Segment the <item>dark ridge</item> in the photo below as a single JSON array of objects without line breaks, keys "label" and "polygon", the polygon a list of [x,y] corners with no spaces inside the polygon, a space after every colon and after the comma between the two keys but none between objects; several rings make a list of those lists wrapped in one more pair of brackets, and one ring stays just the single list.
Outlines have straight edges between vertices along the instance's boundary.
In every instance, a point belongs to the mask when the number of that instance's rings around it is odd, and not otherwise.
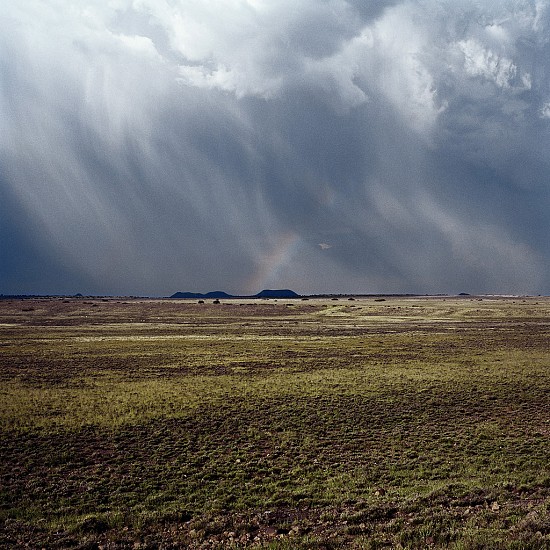
[{"label": "dark ridge", "polygon": [[182,292],[177,292],[169,297],[176,299],[202,299],[206,298],[209,299],[230,298],[235,297],[222,291],[213,291],[205,294],[204,293]]},{"label": "dark ridge", "polygon": [[0,294],[0,300],[26,300],[49,299],[55,299],[64,298],[64,295],[43,295],[21,294],[10,294],[4,295],[6,294]]},{"label": "dark ridge", "polygon": [[283,289],[275,290],[265,289],[254,296],[260,298],[299,298],[300,296],[292,290],[287,289]]},{"label": "dark ridge", "polygon": [[239,296],[231,295],[222,291],[216,291],[205,293],[183,292],[177,292],[169,297],[173,299],[199,299],[242,298],[298,298],[301,296],[289,289],[282,289],[276,290],[266,289],[254,295],[248,296]]},{"label": "dark ridge", "polygon": [[205,298],[215,299],[224,298],[232,298],[233,296],[225,292],[221,291],[212,291],[204,295]]}]

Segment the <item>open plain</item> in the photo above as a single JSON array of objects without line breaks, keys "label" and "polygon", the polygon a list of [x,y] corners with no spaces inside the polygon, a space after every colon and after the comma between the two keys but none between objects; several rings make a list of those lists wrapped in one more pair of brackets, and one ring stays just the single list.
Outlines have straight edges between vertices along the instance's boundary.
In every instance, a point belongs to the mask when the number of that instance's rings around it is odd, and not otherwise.
[{"label": "open plain", "polygon": [[479,297],[463,296],[288,300],[233,300],[220,303],[140,299],[50,298],[0,301],[0,471],[1,477],[0,546],[4,548],[242,548],[256,546],[271,548],[550,548],[550,299],[545,297]]}]

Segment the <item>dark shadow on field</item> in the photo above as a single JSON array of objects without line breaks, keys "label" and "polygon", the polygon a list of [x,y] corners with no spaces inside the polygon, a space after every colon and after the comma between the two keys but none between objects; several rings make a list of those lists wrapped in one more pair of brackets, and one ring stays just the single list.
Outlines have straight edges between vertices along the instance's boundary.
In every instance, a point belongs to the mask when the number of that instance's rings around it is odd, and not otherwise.
[{"label": "dark shadow on field", "polygon": [[[472,528],[491,529],[494,536],[509,537],[528,548],[549,539],[550,524],[543,512],[550,498],[550,477],[548,473],[548,439],[542,432],[548,411],[541,411],[539,397],[524,394],[520,404],[514,394],[487,395],[433,392],[426,395],[415,393],[377,397],[335,395],[313,398],[271,399],[202,407],[183,418],[165,419],[108,432],[92,426],[75,432],[10,434],[3,449],[2,474],[4,522],[0,542],[5,548],[20,539],[49,546],[68,546],[82,540],[124,547],[136,538],[153,545],[199,546],[206,539],[216,546],[287,540],[303,541],[332,541],[343,544],[364,536],[382,544],[445,545],[467,535]],[[45,519],[67,524],[66,529],[56,534],[39,527]]]}]

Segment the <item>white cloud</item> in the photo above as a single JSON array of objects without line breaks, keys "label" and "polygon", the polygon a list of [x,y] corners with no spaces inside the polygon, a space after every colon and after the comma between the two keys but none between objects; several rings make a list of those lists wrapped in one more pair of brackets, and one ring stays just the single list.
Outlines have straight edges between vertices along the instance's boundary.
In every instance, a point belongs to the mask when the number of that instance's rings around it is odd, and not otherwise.
[{"label": "white cloud", "polygon": [[430,70],[423,61],[423,54],[433,48],[432,37],[426,27],[428,21],[415,19],[414,14],[415,6],[406,2],[389,10],[372,26],[373,44],[370,58],[366,61],[369,66],[368,77],[402,114],[409,125],[420,131],[427,131],[434,124],[442,108],[437,102],[437,88]]},{"label": "white cloud", "polygon": [[550,102],[545,102],[540,109],[540,117],[543,118],[550,118]]},{"label": "white cloud", "polygon": [[300,80],[309,60],[319,59],[331,55],[338,50],[340,41],[352,33],[359,22],[345,0],[333,0],[315,6],[310,1],[252,2],[229,0],[216,2],[194,1],[168,3],[164,1],[136,0],[133,7],[149,17],[154,24],[160,26],[168,36],[171,49],[180,56],[180,77],[184,82],[197,87],[218,89],[234,93],[238,97],[249,95],[272,97],[280,93],[284,86]]},{"label": "white cloud", "polygon": [[[518,69],[517,65],[511,60],[485,47],[474,39],[466,39],[468,40],[459,41],[457,45],[464,55],[464,68],[467,74],[473,76],[481,76],[493,82],[500,88],[510,88],[515,87],[529,90],[531,86],[531,76],[527,73],[522,73]],[[518,77],[520,81],[516,84]]]},{"label": "white cloud", "polygon": [[124,46],[131,51],[150,59],[161,61],[161,57],[158,52],[153,42],[149,37],[137,35],[133,35],[133,36],[121,34],[121,35],[116,36]]}]

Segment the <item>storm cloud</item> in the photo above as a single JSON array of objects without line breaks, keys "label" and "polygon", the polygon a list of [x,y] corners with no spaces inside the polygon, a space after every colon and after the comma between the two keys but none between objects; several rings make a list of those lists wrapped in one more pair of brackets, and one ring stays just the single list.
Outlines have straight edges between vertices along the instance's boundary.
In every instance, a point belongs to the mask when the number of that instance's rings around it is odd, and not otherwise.
[{"label": "storm cloud", "polygon": [[550,1],[419,0],[378,2],[282,0],[101,0],[81,2],[20,0],[0,14],[0,293],[74,293],[166,295],[178,290],[250,293],[268,287],[289,287],[299,292],[403,292],[550,293]]}]

